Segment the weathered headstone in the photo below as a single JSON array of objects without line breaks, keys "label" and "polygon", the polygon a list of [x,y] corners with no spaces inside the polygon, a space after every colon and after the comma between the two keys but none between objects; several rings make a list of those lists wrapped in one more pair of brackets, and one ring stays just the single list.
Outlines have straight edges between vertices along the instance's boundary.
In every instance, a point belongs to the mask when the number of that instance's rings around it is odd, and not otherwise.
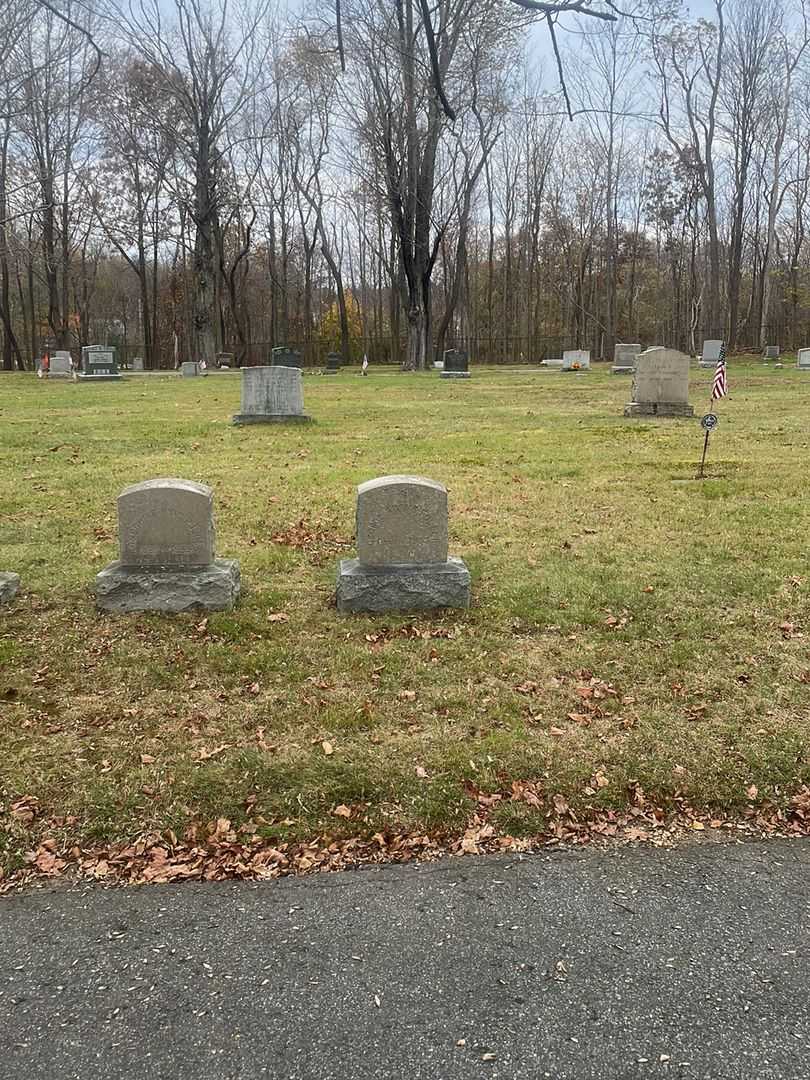
[{"label": "weathered headstone", "polygon": [[16,595],[20,584],[20,576],[12,572],[0,572],[0,605],[10,603]]},{"label": "weathered headstone", "polygon": [[235,365],[235,354],[227,352],[218,352],[215,357],[215,367],[222,369],[229,369]]},{"label": "weathered headstone", "polygon": [[448,521],[447,492],[443,485],[422,477],[395,475],[375,479],[360,485],[357,490],[356,530],[358,558],[340,561],[337,578],[337,608],[343,612],[366,611],[376,612],[422,610],[446,607],[467,608],[470,601],[470,574],[463,560],[448,556]]},{"label": "weathered headstone", "polygon": [[461,349],[444,350],[443,357],[443,366],[439,378],[458,379],[466,379],[471,377],[468,365],[468,356],[465,350]]},{"label": "weathered headstone", "polygon": [[797,359],[797,367],[801,370],[810,370],[810,348],[803,348],[798,350]]},{"label": "weathered headstone", "polygon": [[82,372],[78,377],[85,382],[96,381],[116,381],[122,378],[118,370],[116,360],[116,352],[114,348],[100,345],[82,347]]},{"label": "weathered headstone", "polygon": [[614,347],[614,362],[610,372],[613,374],[631,374],[635,368],[635,358],[641,351],[641,347],[640,343],[616,343]]},{"label": "weathered headstone", "polygon": [[562,371],[586,371],[590,369],[590,354],[589,350],[577,349],[579,350],[564,350],[562,360]]},{"label": "weathered headstone", "polygon": [[764,353],[764,359],[771,360],[778,360],[780,356],[780,350],[778,345],[766,345]]},{"label": "weathered headstone", "polygon": [[144,359],[141,357],[133,357],[132,362],[132,368],[133,372],[144,372]]},{"label": "weathered headstone", "polygon": [[712,339],[704,340],[699,366],[706,369],[715,369],[720,356],[721,349],[723,344],[722,340]]},{"label": "weathered headstone", "polygon": [[657,347],[637,355],[632,387],[633,399],[625,408],[624,416],[648,416],[689,417],[694,415],[694,409],[688,402],[689,373],[690,357],[676,350]]},{"label": "weathered headstone", "polygon": [[193,361],[183,361],[180,366],[180,373],[181,377],[197,377],[206,373],[201,368],[199,362]]},{"label": "weathered headstone", "polygon": [[326,361],[326,367],[323,374],[331,375],[335,375],[339,373],[342,362],[342,355],[334,351],[327,354]]},{"label": "weathered headstone", "polygon": [[49,377],[64,377],[71,378],[73,369],[72,366],[72,361],[70,352],[65,350],[58,350],[49,353],[49,368],[48,366]]},{"label": "weathered headstone", "polygon": [[273,347],[271,354],[271,362],[273,366],[292,367],[300,368],[302,366],[301,353],[286,346]]},{"label": "weathered headstone", "polygon": [[116,612],[143,611],[178,612],[196,609],[225,610],[233,606],[240,592],[240,572],[237,560],[216,559],[212,490],[204,485],[180,479],[167,478],[148,481],[127,487],[118,497],[120,558],[96,576],[96,605],[102,610]]},{"label": "weathered headstone", "polygon": [[234,424],[284,423],[296,423],[309,422],[311,418],[303,413],[303,379],[301,369],[276,366],[263,367],[247,367],[242,369],[241,412],[233,417]]}]

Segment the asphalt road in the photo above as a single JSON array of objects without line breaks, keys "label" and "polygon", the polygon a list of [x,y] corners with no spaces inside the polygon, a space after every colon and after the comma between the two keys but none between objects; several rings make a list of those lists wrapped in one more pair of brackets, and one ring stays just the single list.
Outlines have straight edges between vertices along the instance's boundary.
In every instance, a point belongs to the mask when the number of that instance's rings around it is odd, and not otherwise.
[{"label": "asphalt road", "polygon": [[559,852],[527,857],[472,858],[264,883],[185,884],[121,890],[87,887],[24,894],[0,900],[0,1079],[49,1078],[277,1078],[281,1080],[496,1080],[620,1080],[651,1077],[805,1080],[810,1076],[810,841],[798,840],[601,852]]}]

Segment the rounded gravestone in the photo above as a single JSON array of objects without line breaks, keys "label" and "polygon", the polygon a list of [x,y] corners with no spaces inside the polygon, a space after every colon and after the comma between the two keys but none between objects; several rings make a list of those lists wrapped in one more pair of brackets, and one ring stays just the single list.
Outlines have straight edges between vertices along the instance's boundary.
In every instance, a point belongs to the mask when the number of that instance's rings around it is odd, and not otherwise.
[{"label": "rounded gravestone", "polygon": [[139,483],[126,488],[118,497],[120,560],[123,566],[202,566],[210,564],[215,559],[215,538],[213,518],[213,490],[205,485],[177,478],[160,478]]},{"label": "rounded gravestone", "polygon": [[371,480],[360,485],[357,490],[357,549],[359,561],[364,565],[375,566],[401,564],[446,562],[448,554],[448,504],[446,487],[422,476],[392,475]]}]

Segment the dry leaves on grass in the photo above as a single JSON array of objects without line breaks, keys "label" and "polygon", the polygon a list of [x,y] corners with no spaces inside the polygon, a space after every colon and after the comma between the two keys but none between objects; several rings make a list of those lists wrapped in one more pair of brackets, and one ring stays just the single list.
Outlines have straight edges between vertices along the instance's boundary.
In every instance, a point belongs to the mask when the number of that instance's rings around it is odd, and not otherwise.
[{"label": "dry leaves on grass", "polygon": [[332,525],[321,520],[312,521],[303,518],[271,535],[272,542],[304,552],[310,556],[318,566],[341,551],[350,549],[353,545],[353,540],[337,533]]}]

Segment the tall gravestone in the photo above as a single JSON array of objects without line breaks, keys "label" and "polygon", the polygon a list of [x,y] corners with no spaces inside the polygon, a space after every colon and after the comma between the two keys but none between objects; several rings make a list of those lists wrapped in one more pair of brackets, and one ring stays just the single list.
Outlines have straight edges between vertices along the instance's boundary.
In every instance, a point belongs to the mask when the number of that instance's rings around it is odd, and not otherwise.
[{"label": "tall gravestone", "polygon": [[119,381],[122,377],[116,364],[116,352],[115,348],[99,345],[82,347],[82,372],[78,378],[85,382],[98,381]]},{"label": "tall gravestone", "polygon": [[236,425],[269,423],[305,423],[312,419],[303,413],[303,377],[300,368],[274,367],[263,366],[242,368],[241,411],[232,418]]},{"label": "tall gravestone", "polygon": [[97,575],[95,585],[97,607],[112,612],[153,611],[173,613],[197,609],[224,610],[232,608],[240,592],[240,572],[237,560],[216,559],[212,489],[204,485],[176,478],[163,478],[143,482],[126,488],[118,497],[120,558]]},{"label": "tall gravestone", "polygon": [[689,374],[690,359],[687,355],[675,350],[658,347],[637,355],[632,387],[633,399],[624,409],[625,416],[642,417],[660,416],[667,417],[690,417],[694,415],[694,409],[688,402]]},{"label": "tall gravestone", "polygon": [[324,374],[329,375],[335,375],[339,373],[342,363],[342,355],[333,351],[327,354]]},{"label": "tall gravestone", "polygon": [[273,366],[290,367],[302,368],[301,353],[285,345],[272,348],[271,356],[271,362]]},{"label": "tall gravestone", "polygon": [[144,361],[143,357],[135,356],[132,360],[132,372],[143,373],[144,371]]},{"label": "tall gravestone", "polygon": [[720,339],[708,339],[703,342],[702,351],[699,366],[705,369],[714,369],[719,359],[723,343]]},{"label": "tall gravestone", "polygon": [[376,612],[424,610],[446,607],[467,608],[470,601],[470,574],[463,560],[448,556],[448,516],[447,491],[443,485],[422,477],[395,475],[375,479],[360,485],[357,490],[356,526],[357,558],[341,560],[338,568],[336,598],[338,610],[345,612]]},{"label": "tall gravestone", "polygon": [[468,356],[465,350],[461,349],[444,350],[443,359],[443,366],[440,372],[440,378],[453,379],[465,379],[470,378],[468,360]]},{"label": "tall gravestone", "polygon": [[610,372],[613,374],[632,374],[635,368],[635,358],[641,351],[641,347],[640,343],[616,343],[614,347],[614,362]]},{"label": "tall gravestone", "polygon": [[778,360],[780,356],[780,349],[778,345],[766,345],[764,353],[764,359],[769,360]]},{"label": "tall gravestone", "polygon": [[578,350],[564,350],[562,360],[562,371],[586,371],[590,369],[590,354],[589,350],[576,349]]},{"label": "tall gravestone", "polygon": [[20,575],[7,571],[5,572],[0,572],[0,605],[10,603],[15,597],[18,591],[20,583]]},{"label": "tall gravestone", "polygon": [[803,348],[798,350],[797,357],[797,367],[801,370],[810,370],[810,348]]}]

